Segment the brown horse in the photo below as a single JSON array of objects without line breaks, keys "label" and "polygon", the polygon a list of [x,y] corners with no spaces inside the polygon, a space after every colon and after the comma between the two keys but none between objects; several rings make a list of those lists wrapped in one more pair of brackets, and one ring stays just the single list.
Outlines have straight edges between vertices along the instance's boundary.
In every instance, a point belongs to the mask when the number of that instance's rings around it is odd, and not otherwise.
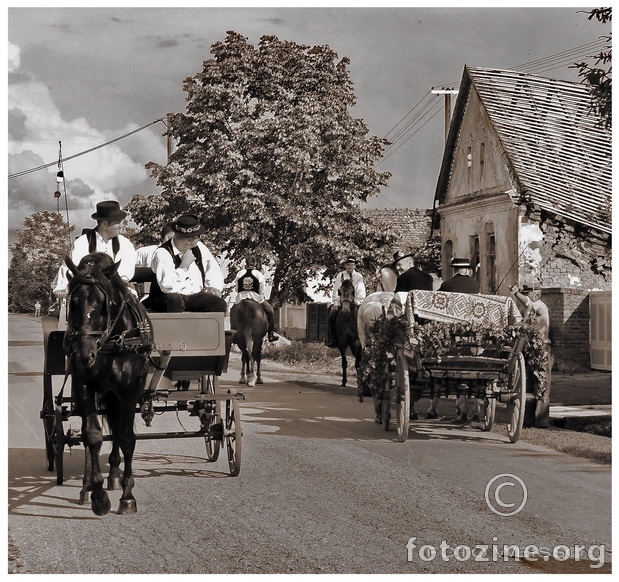
[{"label": "brown horse", "polygon": [[251,387],[263,383],[260,371],[263,341],[268,329],[268,321],[263,307],[253,299],[244,299],[230,308],[230,317],[231,328],[236,331],[233,340],[242,352],[242,368],[239,383],[246,383]]},{"label": "brown horse", "polygon": [[347,370],[348,364],[346,356],[346,351],[349,346],[355,360],[355,367],[358,371],[362,353],[362,347],[359,338],[357,323],[358,307],[355,303],[355,293],[354,286],[350,280],[345,280],[338,291],[340,298],[340,308],[337,315],[335,323],[335,340],[342,358],[342,381],[341,386],[346,386],[347,382]]},{"label": "brown horse", "polygon": [[[134,485],[132,462],[135,446],[134,417],[137,405],[143,392],[152,344],[152,328],[146,312],[117,274],[118,267],[106,253],[93,253],[84,257],[77,268],[68,256],[65,261],[70,271],[69,294],[67,312],[67,328],[64,339],[64,351],[68,358],[68,369],[71,375],[72,395],[76,410],[82,418],[82,437],[85,449],[85,468],[79,501],[82,505],[90,495],[92,511],[98,515],[105,515],[111,510],[111,503],[104,489],[99,460],[99,453],[104,439],[99,414],[106,418],[112,437],[112,449],[109,458],[108,490],[123,488],[118,513],[124,514],[137,512],[137,504],[132,492]],[[124,471],[121,479],[119,450],[124,456]]]}]

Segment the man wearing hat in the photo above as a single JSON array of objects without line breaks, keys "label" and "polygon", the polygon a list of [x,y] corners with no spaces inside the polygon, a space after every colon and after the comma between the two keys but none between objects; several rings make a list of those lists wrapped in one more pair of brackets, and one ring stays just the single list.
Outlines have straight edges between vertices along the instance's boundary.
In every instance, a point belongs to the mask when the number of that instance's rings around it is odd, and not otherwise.
[{"label": "man wearing hat", "polygon": [[356,269],[357,260],[353,257],[348,257],[344,262],[344,270],[337,274],[334,284],[331,297],[332,305],[328,315],[327,336],[326,343],[327,347],[337,347],[335,340],[335,324],[340,306],[340,301],[339,290],[344,280],[350,280],[354,286],[355,294],[355,304],[359,306],[366,296],[366,289],[363,277]]},{"label": "man wearing hat", "polygon": [[438,290],[440,291],[455,292],[471,294],[479,294],[479,284],[477,280],[469,274],[471,266],[469,260],[465,258],[453,258],[450,262],[450,266],[454,269],[454,273],[453,277],[443,282]]},{"label": "man wearing hat", "polygon": [[255,256],[250,254],[245,257],[245,268],[240,270],[235,277],[235,285],[237,293],[235,300],[235,305],[246,299],[251,299],[262,305],[266,316],[268,324],[267,337],[269,342],[274,342],[279,339],[279,335],[274,332],[274,310],[270,303],[265,299],[265,290],[266,280],[264,274],[258,268],[258,262]]},{"label": "man wearing hat", "polygon": [[[97,221],[97,226],[93,229],[84,229],[81,235],[75,241],[71,257],[76,266],[84,256],[94,252],[102,252],[108,254],[116,262],[120,262],[118,273],[122,279],[128,282],[133,278],[136,261],[136,251],[130,240],[119,233],[120,223],[128,214],[121,209],[118,200],[102,201],[96,205],[96,212],[90,216]],[[62,266],[53,285],[53,290],[55,294],[61,297],[68,293],[68,283],[66,266]]]},{"label": "man wearing hat", "polygon": [[224,285],[224,276],[217,261],[210,251],[198,238],[206,231],[196,215],[184,214],[171,224],[175,235],[158,247],[154,253],[150,268],[155,274],[155,281],[152,282],[146,306],[156,312],[226,312],[227,304],[221,296]]},{"label": "man wearing hat", "polygon": [[414,255],[411,253],[406,254],[398,250],[394,255],[394,269],[398,274],[396,285],[395,292],[407,292],[413,290],[433,290],[434,279],[431,275],[415,267],[414,262]]}]

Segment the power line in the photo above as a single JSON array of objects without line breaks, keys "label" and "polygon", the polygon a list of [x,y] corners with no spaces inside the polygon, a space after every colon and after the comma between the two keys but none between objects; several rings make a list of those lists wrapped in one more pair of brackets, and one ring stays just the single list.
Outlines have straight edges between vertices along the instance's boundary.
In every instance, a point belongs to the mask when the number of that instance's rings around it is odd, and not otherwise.
[{"label": "power line", "polygon": [[[67,157],[63,158],[63,162],[73,159],[109,145],[143,130],[159,122],[164,122],[164,118],[160,118],[130,132],[104,143],[89,149]],[[8,178],[10,179],[18,177],[47,168],[52,166],[57,165],[57,161],[50,163],[9,175]]]}]

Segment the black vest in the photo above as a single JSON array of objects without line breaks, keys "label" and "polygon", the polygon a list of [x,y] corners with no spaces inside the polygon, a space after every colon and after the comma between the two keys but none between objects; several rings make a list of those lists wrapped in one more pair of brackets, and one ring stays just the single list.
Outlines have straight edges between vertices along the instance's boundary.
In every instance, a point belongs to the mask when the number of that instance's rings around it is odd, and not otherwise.
[{"label": "black vest", "polygon": [[[175,268],[179,268],[182,261],[181,257],[179,255],[175,254],[172,245],[172,238],[158,247],[165,249],[170,253],[174,261]],[[200,249],[196,246],[191,249],[197,262],[196,263],[201,273],[203,286],[204,288],[206,279],[202,259],[202,255]],[[149,296],[152,297],[160,296],[164,294],[155,278],[150,287]]]},{"label": "black vest", "polygon": [[[87,237],[89,253],[93,253],[96,252],[96,229],[89,229],[84,231]],[[118,237],[112,237],[112,243],[113,259],[115,259],[120,249],[120,243]]]},{"label": "black vest", "polygon": [[251,273],[251,269],[247,269],[245,273],[238,279],[237,292],[248,291],[252,291],[259,294],[260,292],[260,282],[256,276]]}]

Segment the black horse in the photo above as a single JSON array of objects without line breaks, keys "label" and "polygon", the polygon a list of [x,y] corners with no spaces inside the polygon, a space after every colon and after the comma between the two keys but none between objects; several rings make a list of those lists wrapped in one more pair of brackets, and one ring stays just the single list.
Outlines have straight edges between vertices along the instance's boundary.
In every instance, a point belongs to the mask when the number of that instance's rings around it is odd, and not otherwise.
[{"label": "black horse", "polygon": [[355,293],[354,286],[350,280],[344,280],[338,291],[340,298],[340,308],[337,315],[335,323],[335,340],[342,358],[342,381],[341,386],[346,386],[347,382],[347,368],[348,364],[346,356],[346,351],[349,346],[355,360],[355,368],[358,370],[362,354],[362,348],[358,332],[358,307],[355,303]]},{"label": "black horse", "polygon": [[268,329],[268,321],[263,307],[253,299],[244,299],[232,306],[230,313],[230,326],[236,331],[233,340],[242,352],[242,367],[239,383],[246,383],[250,387],[263,383],[261,376],[261,362],[263,341]]},{"label": "black horse", "polygon": [[[104,414],[111,433],[112,449],[109,458],[108,490],[123,488],[118,513],[124,514],[137,512],[137,504],[132,492],[134,485],[132,462],[135,446],[134,417],[137,405],[143,392],[152,344],[152,328],[146,312],[116,272],[118,267],[106,253],[93,253],[84,257],[77,266],[67,257],[65,261],[70,271],[69,295],[67,311],[67,329],[65,333],[64,346],[72,381],[72,395],[75,406],[82,419],[82,434],[85,450],[85,468],[79,502],[83,504],[90,494],[92,511],[98,515],[105,515],[111,510],[111,503],[104,489],[99,460],[99,454],[104,438],[98,413]],[[119,449],[124,455],[124,471],[121,478]]]}]

